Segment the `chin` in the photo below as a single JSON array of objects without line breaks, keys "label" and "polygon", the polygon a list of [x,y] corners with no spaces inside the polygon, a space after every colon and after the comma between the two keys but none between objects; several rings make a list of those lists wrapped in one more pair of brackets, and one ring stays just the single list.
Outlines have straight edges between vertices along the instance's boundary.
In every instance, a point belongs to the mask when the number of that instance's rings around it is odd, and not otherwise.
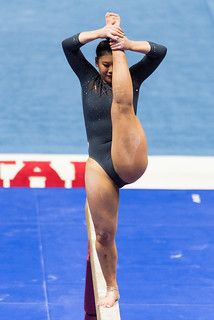
[{"label": "chin", "polygon": [[107,77],[105,80],[105,82],[109,83],[107,84],[112,84],[112,78]]}]

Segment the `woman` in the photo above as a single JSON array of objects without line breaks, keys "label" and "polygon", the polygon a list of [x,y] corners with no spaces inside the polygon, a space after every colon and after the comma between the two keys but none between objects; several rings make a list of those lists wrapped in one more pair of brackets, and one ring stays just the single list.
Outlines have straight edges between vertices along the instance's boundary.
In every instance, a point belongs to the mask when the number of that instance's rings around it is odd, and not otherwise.
[{"label": "woman", "polygon": [[[118,218],[119,188],[135,181],[142,176],[147,166],[147,145],[144,131],[136,115],[139,89],[143,81],[155,70],[166,55],[166,47],[147,41],[133,41],[125,37],[120,25],[120,16],[114,13],[106,13],[106,27],[92,31],[82,32],[62,42],[63,49],[69,64],[80,80],[82,91],[83,107],[87,136],[89,144],[89,157],[86,164],[85,182],[86,186],[87,201],[90,209],[96,232],[96,247],[98,256],[107,286],[107,292],[105,297],[99,301],[99,305],[105,307],[112,307],[119,298],[116,276],[117,254],[115,239]],[[80,50],[81,46],[98,38],[105,39],[97,47],[95,62],[99,72],[87,61]],[[144,58],[129,69],[126,58],[125,49],[145,54]]]}]

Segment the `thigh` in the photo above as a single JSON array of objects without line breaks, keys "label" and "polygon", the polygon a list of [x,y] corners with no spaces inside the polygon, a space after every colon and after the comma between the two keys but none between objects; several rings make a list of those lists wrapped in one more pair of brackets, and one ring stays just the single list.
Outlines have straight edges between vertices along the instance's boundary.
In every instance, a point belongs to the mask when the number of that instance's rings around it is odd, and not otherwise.
[{"label": "thigh", "polygon": [[119,191],[117,187],[110,178],[101,166],[93,159],[89,158],[86,165],[85,181],[86,187],[86,191],[88,204],[90,209],[96,232],[100,230],[105,231],[111,233],[115,233],[117,228],[118,212],[119,195]]},{"label": "thigh", "polygon": [[[137,117],[133,114],[129,113],[125,114],[126,113],[120,114],[112,113],[112,143],[111,154],[113,163],[115,170],[121,179],[129,183],[136,181],[143,174],[146,169],[148,161],[147,156],[147,145],[146,136],[142,126],[140,122]],[[115,103],[111,105],[115,108]]]},{"label": "thigh", "polygon": [[[139,120],[134,113],[133,105],[128,112],[123,112],[117,111],[111,113],[112,119],[112,145],[116,145],[116,150],[120,154],[122,159],[125,152],[130,157],[134,153],[136,157],[136,152],[142,155],[142,150],[140,149],[146,150],[147,146],[146,140],[146,136],[143,128]],[[112,108],[119,109],[118,104],[112,103]],[[122,150],[122,155],[121,153]]]}]

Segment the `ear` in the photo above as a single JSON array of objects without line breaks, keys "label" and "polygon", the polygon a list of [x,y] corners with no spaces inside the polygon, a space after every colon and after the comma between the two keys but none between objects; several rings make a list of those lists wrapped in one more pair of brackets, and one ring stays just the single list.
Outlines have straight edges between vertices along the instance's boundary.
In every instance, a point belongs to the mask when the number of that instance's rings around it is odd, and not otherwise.
[{"label": "ear", "polygon": [[98,57],[95,57],[95,63],[98,68]]}]

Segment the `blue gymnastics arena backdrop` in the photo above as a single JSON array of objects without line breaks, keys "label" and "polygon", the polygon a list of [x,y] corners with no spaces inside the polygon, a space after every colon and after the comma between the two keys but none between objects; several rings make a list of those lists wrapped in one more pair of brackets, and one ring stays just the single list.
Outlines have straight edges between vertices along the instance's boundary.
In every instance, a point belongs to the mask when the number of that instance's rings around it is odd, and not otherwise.
[{"label": "blue gymnastics arena backdrop", "polygon": [[[154,155],[214,155],[214,133],[213,129],[214,115],[213,97],[214,71],[213,39],[214,5],[213,0],[167,0],[109,1],[61,0],[32,1],[26,0],[5,1],[1,0],[0,23],[0,74],[1,102],[0,153],[87,153],[87,144],[82,112],[80,87],[77,79],[66,62],[61,46],[62,40],[80,31],[97,29],[104,25],[104,16],[107,11],[115,11],[121,15],[123,29],[129,38],[137,40],[146,39],[166,45],[168,49],[167,57],[159,68],[142,86],[138,107],[138,114],[146,131],[149,143],[149,154]],[[83,50],[87,58],[94,63],[96,41],[84,46]],[[129,65],[142,58],[140,54],[128,52]]]},{"label": "blue gymnastics arena backdrop", "polygon": [[[38,153],[87,154],[87,144],[84,126],[79,82],[67,64],[61,46],[62,40],[80,31],[96,29],[104,25],[104,16],[107,11],[115,11],[121,15],[123,28],[129,38],[139,40],[146,39],[166,45],[168,49],[167,57],[158,69],[142,86],[138,108],[138,114],[146,131],[151,155],[214,156],[214,140],[213,127],[214,119],[213,96],[214,75],[213,40],[214,0],[140,0],[136,1],[34,0],[18,0],[8,1],[0,0],[0,120],[0,151],[2,160],[5,153]],[[212,320],[214,315],[213,264],[213,191],[187,190],[121,190],[122,202],[118,237],[119,259],[119,278],[121,294],[121,314],[123,319],[157,319]],[[87,242],[83,215],[85,199],[85,189],[63,189],[49,188],[44,190],[8,188],[10,180],[6,175],[8,166],[3,166],[0,178],[4,178],[4,188],[0,188],[1,216],[0,232],[1,236],[0,273],[1,286],[0,299],[0,319],[10,319],[12,313],[16,320],[83,319],[83,303],[85,264],[87,249]],[[164,182],[166,186],[188,188],[193,186],[197,189],[205,172],[205,182],[202,189],[213,187],[212,157],[206,160],[208,165],[201,166],[190,156],[182,176],[179,170],[185,163],[180,160],[173,168],[169,165],[173,161],[167,161],[168,177],[164,169],[165,157],[155,165],[155,188],[161,187],[156,182]],[[83,50],[89,61],[94,62],[96,41],[85,45]],[[140,54],[127,52],[129,63],[134,63],[141,58]],[[13,162],[19,169],[21,155]],[[190,182],[184,179],[187,174],[194,178]],[[198,174],[198,167],[203,167],[202,175]],[[4,160],[12,160],[6,155]],[[179,181],[172,173],[176,172]],[[63,162],[62,168],[67,168]]]}]

